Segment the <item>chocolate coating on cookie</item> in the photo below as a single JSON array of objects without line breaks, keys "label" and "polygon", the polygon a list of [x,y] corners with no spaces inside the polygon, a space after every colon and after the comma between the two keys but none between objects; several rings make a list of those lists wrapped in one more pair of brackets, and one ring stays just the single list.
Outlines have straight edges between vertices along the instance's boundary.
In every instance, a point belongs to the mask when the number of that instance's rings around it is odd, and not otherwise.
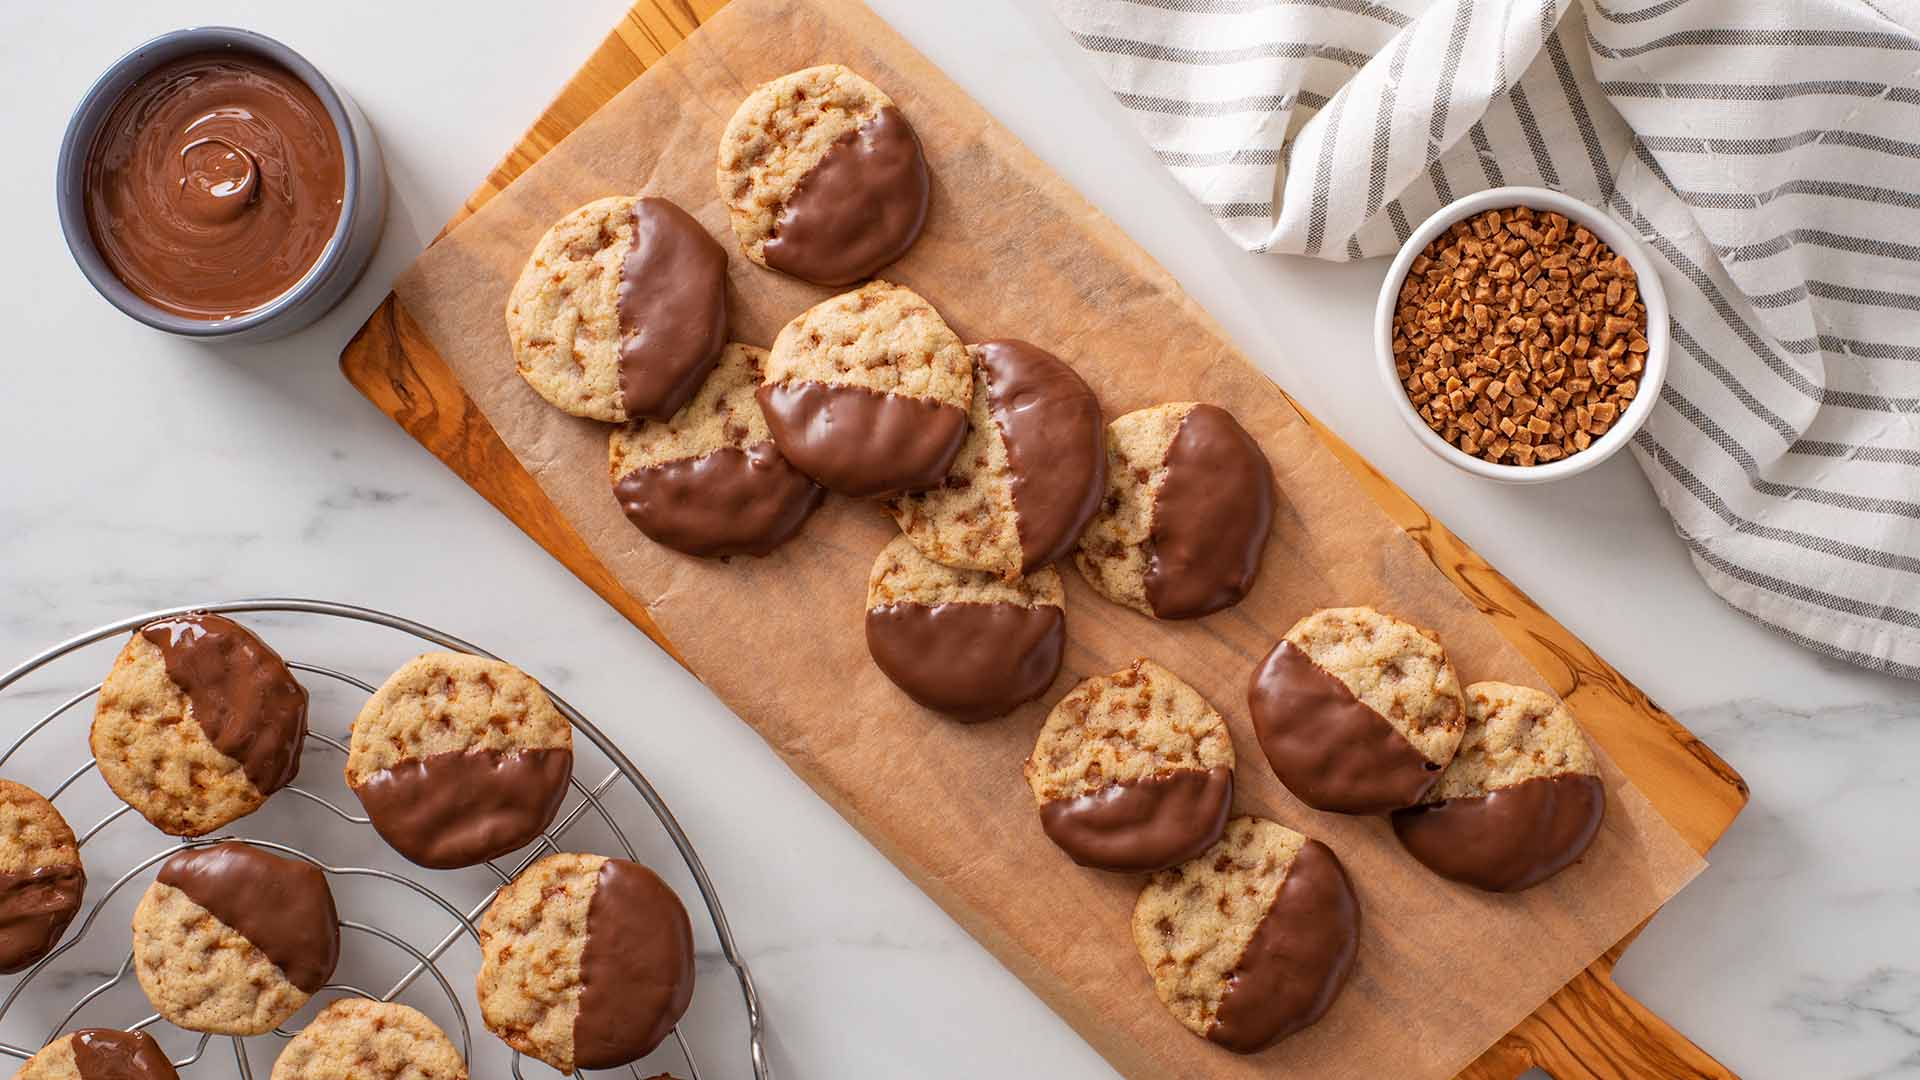
[{"label": "chocolate coating on cookie", "polygon": [[240,763],[249,782],[263,795],[275,792],[296,778],[306,731],[307,691],[297,682],[281,657],[251,632],[231,620],[212,613],[198,612],[158,620],[141,628],[139,634],[159,649],[169,678],[187,695],[194,718],[214,748]]},{"label": "chocolate coating on cookie", "polygon": [[81,1080],[178,1080],[178,1073],[155,1040],[144,1032],[97,1028],[76,1030],[70,1037],[76,1070]]},{"label": "chocolate coating on cookie", "polygon": [[354,790],[376,830],[396,851],[418,865],[436,869],[466,868],[515,851],[536,840],[553,820],[567,792],[574,756],[569,748],[504,751],[485,749],[445,752],[407,760],[368,775]]},{"label": "chocolate coating on cookie", "polygon": [[824,498],[825,490],[788,462],[768,440],[744,447],[721,447],[698,457],[678,459],[631,471],[614,484],[615,495],[628,519],[652,540],[687,554],[706,557],[767,554],[795,535]]},{"label": "chocolate coating on cookie", "polygon": [[1272,521],[1275,499],[1272,469],[1260,447],[1226,410],[1206,403],[1194,406],[1183,419],[1166,456],[1166,477],[1157,494],[1150,537],[1147,544],[1146,595],[1155,617],[1166,619],[1196,618],[1237,604],[1252,589]]},{"label": "chocolate coating on cookie", "polygon": [[1025,573],[1056,561],[1072,551],[1085,527],[1098,510],[1107,484],[1104,424],[1098,400],[1082,378],[1054,355],[1024,341],[1004,339],[984,342],[976,350],[977,361],[987,373],[989,411],[1005,442],[1011,475],[1011,488]]},{"label": "chocolate coating on cookie", "polygon": [[1294,856],[1272,904],[1256,928],[1232,974],[1206,1038],[1239,1054],[1255,1053],[1315,1023],[1324,1016],[1346,982],[1358,951],[1359,904],[1341,862],[1325,844],[1309,839]]},{"label": "chocolate coating on cookie", "polygon": [[54,949],[83,902],[86,880],[82,867],[77,863],[69,865],[42,866],[22,873],[0,873],[0,973],[13,974],[32,966]]},{"label": "chocolate coating on cookie", "polygon": [[831,385],[810,380],[765,384],[756,393],[775,442],[786,460],[829,490],[855,497],[883,498],[936,486],[944,479],[968,431],[966,411],[941,402],[849,385]]},{"label": "chocolate coating on cookie", "polygon": [[1220,837],[1230,814],[1233,788],[1232,768],[1222,766],[1204,770],[1184,769],[1113,784],[1073,798],[1051,800],[1039,808],[1044,833],[1080,865],[1112,870],[1150,872],[1174,866],[1205,853]]},{"label": "chocolate coating on cookie", "polygon": [[693,945],[690,921],[679,899],[657,875],[641,864],[610,858],[601,865],[587,914],[587,937],[581,956],[581,986],[573,1033],[575,1066],[584,1070],[623,1066],[648,1054],[669,1035],[690,1004],[694,984]]},{"label": "chocolate coating on cookie", "polygon": [[339,922],[333,898],[324,873],[308,862],[274,855],[243,843],[229,842],[184,850],[161,864],[157,882],[173,887],[262,951],[294,987],[310,995],[318,991],[333,973],[339,954]]},{"label": "chocolate coating on cookie", "polygon": [[1425,758],[1387,719],[1361,701],[1343,682],[1317,664],[1291,641],[1282,640],[1253,673],[1249,693],[1249,708],[1257,740],[1277,776],[1297,798],[1316,809],[1351,814],[1380,814],[1415,804],[1436,783],[1441,767]]},{"label": "chocolate coating on cookie", "polygon": [[784,206],[762,251],[767,266],[817,284],[835,286],[863,280],[904,255],[916,240],[925,221],[930,197],[930,176],[921,145],[908,120],[890,104],[859,127],[840,136],[800,181]]},{"label": "chocolate coating on cookie", "polygon": [[669,420],[695,393],[727,344],[726,252],[693,217],[669,200],[650,197],[636,200],[632,206],[633,241],[623,261],[617,293],[618,328],[621,338],[618,359],[619,388],[626,417]]},{"label": "chocolate coating on cookie", "polygon": [[1580,772],[1532,779],[1478,796],[1450,799],[1397,811],[1392,818],[1395,834],[1410,854],[1442,877],[1491,892],[1517,892],[1541,883],[1580,859],[1597,834],[1604,815],[1605,791],[1598,777]]},{"label": "chocolate coating on cookie", "polygon": [[1059,672],[1064,650],[1064,610],[1054,605],[1025,606],[1007,602],[889,603],[868,610],[864,624],[869,651],[882,672],[920,705],[969,723],[1001,716],[1044,693]]}]

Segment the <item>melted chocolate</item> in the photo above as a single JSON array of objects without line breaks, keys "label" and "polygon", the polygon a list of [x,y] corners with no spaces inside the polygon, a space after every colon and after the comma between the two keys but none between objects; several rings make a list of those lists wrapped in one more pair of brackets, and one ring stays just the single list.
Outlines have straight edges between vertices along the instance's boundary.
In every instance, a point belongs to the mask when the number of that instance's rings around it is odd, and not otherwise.
[{"label": "melted chocolate", "polygon": [[86,883],[84,871],[80,865],[37,867],[26,873],[0,873],[0,973],[11,974],[24,970],[40,960],[54,948],[81,905]]},{"label": "melted chocolate", "polygon": [[694,984],[693,947],[690,920],[676,895],[655,873],[640,864],[611,858],[602,865],[588,909],[586,939],[581,960],[581,987],[574,1029],[575,1065],[583,1070],[620,1067],[646,1055],[670,1034],[690,1003]]},{"label": "melted chocolate", "polygon": [[558,811],[568,788],[573,759],[570,749],[552,748],[503,753],[491,750],[451,751],[405,761],[370,775],[355,790],[376,830],[396,851],[418,865],[439,870],[468,867],[515,851],[538,838]]},{"label": "melted chocolate", "polygon": [[829,490],[853,497],[884,498],[935,487],[944,480],[969,430],[966,411],[941,403],[858,387],[802,380],[761,386],[756,395],[777,447],[789,462]]},{"label": "melted chocolate", "polygon": [[316,262],[336,231],[345,195],[345,158],[336,127],[319,97],[294,74],[266,58],[233,49],[187,56],[160,66],[128,87],[101,126],[88,153],[84,194],[88,224],[95,246],[116,276],[147,304],[190,319],[226,319],[261,308],[294,286]]},{"label": "melted chocolate", "polygon": [[1090,387],[1070,367],[1051,354],[1026,342],[1008,339],[985,342],[978,346],[978,362],[986,373],[989,410],[1004,439],[1012,477],[1011,487],[1025,574],[1069,554],[1102,502],[1106,481],[1105,429],[1100,406]]},{"label": "melted chocolate", "polygon": [[143,1032],[127,1032],[111,1029],[82,1029],[72,1033],[71,1042],[77,1072],[81,1080],[178,1080],[178,1073],[155,1040]]},{"label": "melted chocolate", "polygon": [[1358,950],[1359,905],[1341,862],[1325,844],[1310,839],[1292,860],[1273,903],[1256,928],[1229,980],[1207,1038],[1237,1053],[1253,1054],[1317,1022],[1328,1010],[1348,978]]},{"label": "melted chocolate", "polygon": [[1322,668],[1290,641],[1281,641],[1254,672],[1249,691],[1249,708],[1258,742],[1279,779],[1301,801],[1317,809],[1350,814],[1381,814],[1415,804],[1435,784],[1441,767],[1431,762],[1379,713],[1359,700],[1343,682]]},{"label": "melted chocolate", "polygon": [[1064,611],[1050,604],[1030,608],[1010,603],[961,603],[890,603],[868,610],[865,625],[869,650],[880,670],[912,699],[926,707],[969,723],[1001,716],[1044,693],[1060,670],[1064,647]]},{"label": "melted chocolate", "polygon": [[1155,616],[1164,619],[1197,618],[1232,606],[1248,594],[1257,574],[1274,512],[1274,482],[1271,467],[1260,447],[1225,409],[1202,403],[1192,408],[1183,420],[1166,455],[1167,474],[1155,500],[1152,526],[1147,544],[1146,596]]},{"label": "melted chocolate", "polygon": [[637,200],[632,209],[633,239],[621,267],[617,296],[620,347],[617,373],[626,417],[669,421],[696,393],[726,347],[726,252],[690,215],[669,200],[648,197]]},{"label": "melted chocolate", "polygon": [[265,796],[291,783],[297,775],[306,731],[307,691],[295,679],[280,656],[243,626],[216,614],[197,612],[156,621],[140,629],[141,635],[161,650],[168,676],[187,695],[194,718],[215,749],[240,763],[250,783]]},{"label": "melted chocolate", "polygon": [[768,440],[744,448],[725,447],[700,456],[635,470],[616,481],[614,492],[626,517],[648,537],[668,547],[695,556],[765,555],[793,537],[824,498],[825,491],[783,458]]},{"label": "melted chocolate", "polygon": [[1220,838],[1229,815],[1233,789],[1233,769],[1223,766],[1206,770],[1185,769],[1111,785],[1075,798],[1048,801],[1039,808],[1044,833],[1079,865],[1124,872],[1150,872],[1176,866],[1202,854]]},{"label": "melted chocolate", "polygon": [[157,880],[178,890],[264,953],[292,985],[311,995],[320,989],[335,970],[340,946],[337,911],[324,874],[306,861],[280,857],[243,843],[229,842],[206,847],[191,848],[170,857],[161,866]]},{"label": "melted chocolate", "polygon": [[1408,852],[1437,874],[1457,882],[1492,892],[1516,892],[1540,883],[1578,860],[1597,834],[1605,812],[1604,788],[1597,777],[1585,774],[1564,774],[1552,777],[1536,778],[1480,796],[1453,799],[1398,811],[1392,817],[1394,831]]},{"label": "melted chocolate", "polygon": [[814,167],[802,177],[776,221],[773,233],[762,250],[767,266],[820,285],[843,285],[864,279],[904,255],[920,233],[929,206],[930,176],[918,138],[899,110],[889,105],[864,125],[841,136]]}]

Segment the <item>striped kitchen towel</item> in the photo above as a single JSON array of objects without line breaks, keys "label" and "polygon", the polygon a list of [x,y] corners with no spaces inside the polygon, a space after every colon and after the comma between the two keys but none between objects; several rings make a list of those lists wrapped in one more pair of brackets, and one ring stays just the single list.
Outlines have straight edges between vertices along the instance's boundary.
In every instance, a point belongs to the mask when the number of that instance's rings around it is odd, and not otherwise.
[{"label": "striped kitchen towel", "polygon": [[1708,585],[1735,607],[1822,654],[1909,678],[1920,678],[1920,0],[1054,0],[1057,11],[1164,163],[1246,250],[1347,260],[1392,253],[1422,218],[1463,193],[1508,183],[1552,187],[1605,207],[1645,239],[1659,265],[1671,306],[1671,372],[1635,453]]}]

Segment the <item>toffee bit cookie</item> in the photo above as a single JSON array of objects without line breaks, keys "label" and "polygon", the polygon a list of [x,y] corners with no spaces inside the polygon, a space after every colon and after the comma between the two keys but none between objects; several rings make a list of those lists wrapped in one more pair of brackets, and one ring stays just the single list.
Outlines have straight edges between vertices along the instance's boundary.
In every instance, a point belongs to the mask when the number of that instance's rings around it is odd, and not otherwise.
[{"label": "toffee bit cookie", "polygon": [[1236,1053],[1255,1053],[1319,1021],[1345,984],[1358,951],[1359,904],[1339,859],[1323,844],[1263,818],[1239,817],[1229,822],[1220,841],[1197,859],[1155,875],[1140,893],[1132,919],[1133,939],[1163,1004],[1188,1029]]},{"label": "toffee bit cookie", "polygon": [[339,954],[339,923],[333,898],[324,873],[305,861],[277,856],[243,843],[232,842],[183,850],[167,859],[136,909],[132,920],[134,967],[142,989],[160,1015],[180,1028],[214,1034],[253,1035],[267,1032],[296,1013],[332,976]]},{"label": "toffee bit cookie", "polygon": [[921,146],[910,124],[886,94],[862,77],[839,65],[824,65],[791,73],[759,87],[741,103],[722,135],[717,164],[717,184],[743,252],[751,261],[817,284],[839,286],[865,279],[905,254],[919,234],[929,206],[930,178]]},{"label": "toffee bit cookie", "polygon": [[652,540],[694,556],[765,555],[794,536],[824,497],[824,490],[786,461],[775,447],[755,396],[761,382],[766,351],[730,343],[715,370],[692,401],[666,423],[639,421],[615,430],[610,439],[610,470],[615,495],[628,519]]},{"label": "toffee bit cookie", "polygon": [[1047,567],[1011,581],[977,571],[957,569],[930,561],[904,537],[895,537],[880,553],[869,577],[865,630],[869,651],[881,671],[913,700],[930,709],[970,722],[1001,716],[1044,693],[1059,672],[1064,648],[1064,588],[1057,572]]},{"label": "toffee bit cookie", "polygon": [[1467,727],[1456,756],[1420,805],[1393,814],[1394,833],[1418,861],[1443,877],[1489,891],[1510,893],[1534,886],[1576,862],[1597,835],[1605,810],[1605,796],[1595,757],[1569,710],[1555,696],[1533,688],[1483,681],[1466,688]]},{"label": "toffee bit cookie", "polygon": [[593,201],[569,214],[542,236],[508,299],[505,318],[519,373],[547,401],[571,415],[612,422],[641,418],[668,420],[694,395],[726,345],[726,253],[698,222],[668,199],[618,196]]},{"label": "toffee bit cookie", "polygon": [[1203,616],[1237,604],[1252,589],[1271,524],[1275,501],[1272,469],[1260,447],[1229,413],[1214,405],[1172,402],[1125,414],[1107,426],[1107,492],[1101,509],[1081,537],[1075,562],[1091,586],[1113,601],[1158,619],[1183,619]]},{"label": "toffee bit cookie", "polygon": [[1090,388],[1068,365],[1036,346],[1013,340],[1000,340],[967,347],[975,366],[969,433],[948,477],[940,487],[896,500],[890,507],[903,532],[929,557],[952,566],[995,572],[1011,580],[1051,563],[1071,552],[1106,491],[1105,439],[1099,404]]},{"label": "toffee bit cookie", "polygon": [[87,881],[74,832],[53,804],[27,786],[0,779],[0,973],[13,974],[32,966],[54,949],[82,903]]},{"label": "toffee bit cookie", "polygon": [[275,651],[241,625],[216,614],[198,612],[159,620],[136,631],[117,658],[100,691],[89,742],[102,776],[115,793],[162,831],[177,836],[201,836],[251,812],[297,776],[306,730],[307,693]]},{"label": "toffee bit cookie", "polygon": [[830,490],[856,497],[888,497],[938,486],[945,478],[965,438],[973,386],[971,364],[965,348],[928,302],[909,290],[880,280],[816,305],[793,320],[778,334],[767,361],[766,381],[756,393],[774,441],[788,461]]},{"label": "toffee bit cookie", "polygon": [[539,837],[555,817],[568,789],[572,766],[572,729],[536,681],[510,664],[460,653],[427,653],[403,664],[367,702],[353,724],[345,776],[379,834],[399,853],[419,865],[440,870],[471,866],[517,850]]},{"label": "toffee bit cookie", "polygon": [[81,1029],[59,1037],[39,1051],[14,1074],[14,1080],[179,1080],[178,1073],[155,1040],[144,1032],[128,1032],[111,1029]]},{"label": "toffee bit cookie", "polygon": [[642,1058],[670,1034],[690,1003],[694,982],[692,927],[678,897],[652,871],[636,863],[594,855],[565,853],[545,857],[499,891],[478,926],[484,960],[478,978],[478,998],[486,1027],[512,1047],[561,1070],[614,1068]]},{"label": "toffee bit cookie", "polygon": [[1084,680],[1052,709],[1023,770],[1036,800],[1044,832],[1078,864],[1116,871],[1152,871],[1174,866],[1207,850],[1222,835],[1232,798],[1235,755],[1225,722],[1200,694],[1157,663],[1140,658],[1128,670]]},{"label": "toffee bit cookie", "polygon": [[1321,609],[1295,624],[1255,671],[1249,689],[1249,706],[1256,737],[1277,776],[1297,798],[1316,809],[1353,814],[1381,814],[1416,803],[1432,787],[1455,752],[1465,728],[1465,711],[1456,674],[1434,635],[1369,607]]},{"label": "toffee bit cookie", "polygon": [[343,998],[327,1006],[290,1041],[273,1066],[271,1080],[468,1080],[468,1067],[446,1034],[425,1015],[402,1004]]}]

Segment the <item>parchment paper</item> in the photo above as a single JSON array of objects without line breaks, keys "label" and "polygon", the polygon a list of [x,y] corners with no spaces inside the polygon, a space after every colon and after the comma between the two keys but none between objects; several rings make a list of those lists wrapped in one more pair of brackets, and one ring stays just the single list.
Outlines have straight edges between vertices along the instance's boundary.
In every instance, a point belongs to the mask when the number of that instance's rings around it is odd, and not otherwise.
[{"label": "parchment paper", "polygon": [[[1609,762],[1606,826],[1583,863],[1520,897],[1485,896],[1435,878],[1401,851],[1384,821],[1315,813],[1292,799],[1264,762],[1246,719],[1245,686],[1255,662],[1297,618],[1320,606],[1370,604],[1439,630],[1465,682],[1491,678],[1546,685],[1328,453],[1268,379],[1232,348],[1162,270],[882,22],[853,0],[737,0],[418,261],[397,290],[480,408],[601,560],[650,611],[694,671],[828,801],[1128,1076],[1435,1078],[1452,1076],[1669,898],[1705,865]],[[870,76],[896,99],[923,139],[934,174],[934,209],[918,246],[886,275],[927,296],[966,341],[1007,335],[1033,340],[1076,365],[1112,416],[1161,401],[1200,399],[1228,407],[1264,446],[1282,491],[1257,591],[1236,609],[1192,623],[1159,624],[1098,598],[1069,566],[1066,668],[1046,698],[1003,720],[967,728],[916,708],[875,669],[863,645],[864,584],[874,557],[896,529],[876,506],[831,498],[796,541],[764,560],[696,561],[651,544],[622,518],[609,488],[605,427],[549,408],[515,373],[501,312],[530,248],[551,223],[584,201],[627,191],[667,196],[693,213],[730,249],[735,338],[765,346],[788,319],[831,293],[753,266],[737,253],[714,185],[714,146],[727,117],[752,86],[795,68],[838,60]],[[1048,707],[1083,677],[1119,669],[1146,654],[1190,681],[1230,719],[1238,755],[1236,812],[1266,815],[1328,842],[1346,863],[1363,903],[1363,942],[1355,977],[1323,1023],[1263,1054],[1240,1059],[1188,1033],[1160,1005],[1130,940],[1129,914],[1141,880],[1077,868],[1044,838],[1020,768]]]}]

